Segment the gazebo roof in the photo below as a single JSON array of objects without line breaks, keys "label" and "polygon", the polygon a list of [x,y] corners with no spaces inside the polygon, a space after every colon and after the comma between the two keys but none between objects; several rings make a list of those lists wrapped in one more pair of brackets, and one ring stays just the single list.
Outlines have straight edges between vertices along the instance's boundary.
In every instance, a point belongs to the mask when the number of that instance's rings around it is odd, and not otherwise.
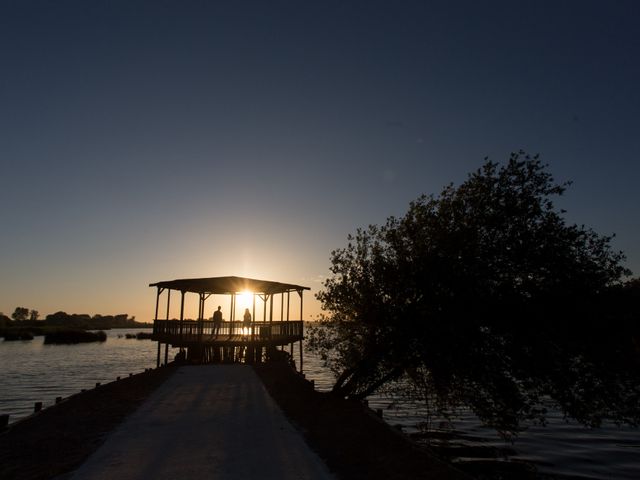
[{"label": "gazebo roof", "polygon": [[192,279],[180,279],[156,282],[148,285],[152,287],[165,288],[179,291],[212,294],[230,294],[238,292],[248,291],[259,294],[275,294],[295,291],[310,290],[310,288],[298,285],[271,281],[232,276],[226,276],[224,277],[198,278]]}]

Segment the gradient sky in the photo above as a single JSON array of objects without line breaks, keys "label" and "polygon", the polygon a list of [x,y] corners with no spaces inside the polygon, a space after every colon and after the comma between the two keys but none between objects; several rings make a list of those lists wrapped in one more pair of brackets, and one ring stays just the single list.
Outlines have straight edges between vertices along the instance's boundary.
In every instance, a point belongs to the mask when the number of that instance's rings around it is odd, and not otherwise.
[{"label": "gradient sky", "polygon": [[[558,181],[575,181],[560,203],[570,221],[591,226],[601,234],[618,234],[613,246],[626,252],[633,274],[640,273],[640,189],[640,2],[636,1],[296,1],[52,1],[4,0],[0,4],[0,310],[9,315],[17,305],[39,310],[43,315],[61,310],[71,313],[129,314],[144,322],[152,319],[156,292],[148,283],[177,278],[236,275],[301,284],[313,288],[305,297],[305,318],[319,314],[319,304],[312,298],[329,272],[330,250],[344,246],[348,233],[406,211],[409,202],[422,193],[437,193],[449,181],[458,184],[487,157],[503,162],[516,149],[540,154]],[[196,298],[186,314],[195,315]]]}]

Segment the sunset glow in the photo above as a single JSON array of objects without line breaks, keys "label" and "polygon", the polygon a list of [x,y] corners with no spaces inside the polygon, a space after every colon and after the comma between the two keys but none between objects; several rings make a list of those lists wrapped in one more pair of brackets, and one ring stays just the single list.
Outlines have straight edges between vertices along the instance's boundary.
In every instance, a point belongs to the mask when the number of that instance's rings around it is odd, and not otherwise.
[{"label": "sunset glow", "polygon": [[244,291],[236,294],[236,308],[239,313],[240,318],[245,308],[248,308],[251,312],[253,304],[253,293],[249,291]]},{"label": "sunset glow", "polygon": [[[637,151],[639,70],[634,56],[637,37],[635,2],[580,2],[579,22],[571,5],[547,7],[508,2],[509,8],[488,8],[481,2],[463,2],[455,9],[446,2],[375,2],[364,6],[349,2],[289,2],[275,15],[270,2],[137,2],[123,9],[118,2],[72,2],[39,9],[33,2],[3,2],[0,11],[2,45],[10,45],[3,67],[3,100],[0,118],[4,130],[0,148],[5,181],[0,193],[1,222],[12,235],[2,235],[0,311],[9,317],[17,306],[39,311],[41,319],[56,312],[114,315],[125,313],[147,323],[154,318],[155,292],[146,285],[160,279],[235,275],[308,285],[312,291],[304,298],[304,320],[316,319],[322,312],[316,295],[329,275],[330,251],[344,246],[355,229],[402,214],[418,195],[436,193],[450,182],[459,183],[487,156],[498,161],[519,148],[543,154],[559,181],[575,181],[562,203],[570,222],[590,224],[596,231],[617,234],[612,246],[627,253],[627,268],[640,272],[640,229],[638,221],[640,162],[629,160],[629,152]],[[206,301],[206,317],[221,305],[227,321],[231,315],[230,297],[217,296]],[[199,303],[188,295],[183,315],[197,319]],[[254,307],[251,296],[238,293],[237,314]],[[264,320],[264,299],[256,298],[256,318]],[[180,317],[180,303],[172,301],[169,318]],[[274,298],[274,315],[280,318],[280,299]],[[290,317],[300,317],[297,302]]]},{"label": "sunset glow", "polygon": [[325,480],[350,477],[377,479],[443,477],[640,479],[640,60],[640,0],[498,1],[172,1],[0,0],[0,226],[0,478],[88,478],[221,477]]}]

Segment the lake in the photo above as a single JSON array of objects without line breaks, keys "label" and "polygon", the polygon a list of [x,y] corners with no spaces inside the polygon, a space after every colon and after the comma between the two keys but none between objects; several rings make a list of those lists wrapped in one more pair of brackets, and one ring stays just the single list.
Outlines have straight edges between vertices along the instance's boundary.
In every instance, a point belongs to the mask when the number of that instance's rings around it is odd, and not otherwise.
[{"label": "lake", "polygon": [[[587,479],[640,479],[640,429],[609,427],[594,430],[585,428],[571,422],[565,422],[559,414],[552,417],[546,427],[531,427],[520,435],[513,444],[505,441],[486,428],[469,412],[462,412],[450,425],[432,419],[436,435],[430,437],[430,443],[436,447],[446,444],[451,451],[461,453],[454,461],[477,462],[486,461],[475,452],[497,452],[498,461],[527,462],[534,464],[540,473],[553,475],[569,475]],[[106,383],[155,366],[157,344],[148,340],[125,339],[124,334],[145,330],[127,330],[115,329],[107,331],[107,342],[72,345],[43,345],[43,337],[37,337],[32,341],[0,342],[0,413],[9,413],[11,423],[31,414],[35,402],[42,401],[45,407],[52,405],[58,396],[66,397],[85,389],[94,388],[96,383]],[[418,425],[428,419],[428,412],[420,404],[384,395],[376,395],[369,398],[370,408],[383,410],[383,418],[392,425],[401,427],[406,434],[420,434]],[[315,380],[317,390],[330,390],[333,378],[316,355],[304,352],[304,368],[307,378]],[[294,349],[294,358],[299,362],[299,352]]]}]

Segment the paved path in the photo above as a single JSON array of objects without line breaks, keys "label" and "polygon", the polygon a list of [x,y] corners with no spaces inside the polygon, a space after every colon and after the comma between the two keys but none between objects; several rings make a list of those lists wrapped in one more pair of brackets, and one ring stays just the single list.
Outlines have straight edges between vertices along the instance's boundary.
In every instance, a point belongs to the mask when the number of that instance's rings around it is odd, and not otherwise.
[{"label": "paved path", "polygon": [[333,478],[324,464],[306,444],[301,436],[291,425],[269,395],[251,367],[242,365],[183,366],[144,402],[142,406],[110,435],[105,442],[72,476],[73,480],[93,480],[168,479],[273,480],[301,479],[316,480]]}]

